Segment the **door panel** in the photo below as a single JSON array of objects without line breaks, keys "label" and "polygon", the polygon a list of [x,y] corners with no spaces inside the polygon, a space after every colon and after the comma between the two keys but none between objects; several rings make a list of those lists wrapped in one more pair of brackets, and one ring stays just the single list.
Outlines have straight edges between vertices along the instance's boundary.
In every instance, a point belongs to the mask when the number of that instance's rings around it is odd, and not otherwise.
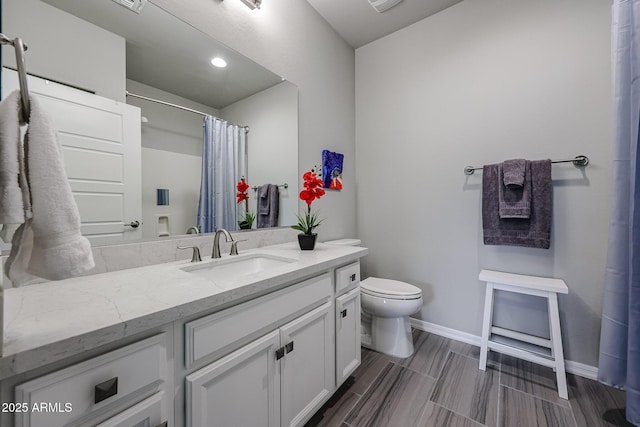
[{"label": "door panel", "polygon": [[274,331],[186,377],[186,427],[276,427],[280,425],[280,366],[275,356],[280,340],[278,331]]},{"label": "door panel", "polygon": [[339,387],[360,364],[361,360],[361,324],[360,301],[360,289],[359,287],[335,299],[336,301],[336,386]]},{"label": "door panel", "polygon": [[299,426],[304,424],[322,404],[325,398],[333,392],[334,387],[335,369],[334,359],[333,306],[329,301],[321,306],[287,324],[281,328],[281,344],[286,350],[285,356],[281,359],[282,383],[282,389],[284,393],[282,400],[282,426]]}]

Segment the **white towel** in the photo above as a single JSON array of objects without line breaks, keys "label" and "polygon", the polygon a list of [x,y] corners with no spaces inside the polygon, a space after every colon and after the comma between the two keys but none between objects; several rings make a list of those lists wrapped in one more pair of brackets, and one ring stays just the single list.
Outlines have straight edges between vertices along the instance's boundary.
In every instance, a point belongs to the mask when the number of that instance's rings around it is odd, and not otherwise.
[{"label": "white towel", "polygon": [[13,238],[11,252],[6,264],[6,273],[15,286],[34,281],[35,276],[51,280],[58,280],[79,275],[94,267],[91,247],[87,239],[80,234],[80,217],[65,173],[61,150],[53,127],[48,116],[36,98],[32,97],[29,126],[24,143],[25,160],[31,200],[32,218],[28,218],[18,229]]},{"label": "white towel", "polygon": [[[0,222],[3,226],[0,236],[6,243],[10,243],[16,224],[21,224],[25,222],[25,205],[23,201],[23,187],[28,195],[24,172],[24,162],[20,136],[19,114],[20,106],[20,94],[16,90],[0,103]],[[29,197],[24,202],[29,203]]]}]

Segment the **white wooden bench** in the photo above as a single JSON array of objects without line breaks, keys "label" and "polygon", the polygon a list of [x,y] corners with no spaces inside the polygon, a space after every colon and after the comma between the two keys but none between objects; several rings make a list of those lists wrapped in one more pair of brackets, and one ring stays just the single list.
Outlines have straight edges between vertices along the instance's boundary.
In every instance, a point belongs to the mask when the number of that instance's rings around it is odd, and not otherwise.
[{"label": "white wooden bench", "polygon": [[[488,349],[552,368],[556,371],[558,393],[561,398],[568,399],[559,314],[557,297],[557,293],[568,294],[568,289],[564,281],[559,279],[516,274],[487,270],[482,270],[479,275],[480,280],[486,282],[485,302],[479,366],[480,370],[486,370],[487,357]],[[547,298],[548,304],[548,310],[550,338],[548,339],[504,328],[493,326],[493,307],[495,290],[499,290]]]}]

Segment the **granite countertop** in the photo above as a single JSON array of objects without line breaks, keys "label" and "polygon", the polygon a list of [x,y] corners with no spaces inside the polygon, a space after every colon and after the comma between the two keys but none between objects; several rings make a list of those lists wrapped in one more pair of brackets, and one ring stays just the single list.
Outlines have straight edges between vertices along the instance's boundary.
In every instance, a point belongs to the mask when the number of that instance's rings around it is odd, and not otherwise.
[{"label": "granite countertop", "polygon": [[3,354],[0,360],[0,380],[61,360],[138,333],[217,307],[227,307],[235,302],[239,303],[280,288],[285,285],[360,258],[367,254],[367,248],[324,244],[318,243],[314,251],[301,251],[295,242],[243,251],[237,256],[223,255],[221,260],[204,259],[200,264],[226,262],[260,254],[268,256],[286,258],[289,262],[261,271],[225,280],[209,280],[181,269],[197,265],[186,261],[180,261],[9,289],[4,292],[4,333]]}]

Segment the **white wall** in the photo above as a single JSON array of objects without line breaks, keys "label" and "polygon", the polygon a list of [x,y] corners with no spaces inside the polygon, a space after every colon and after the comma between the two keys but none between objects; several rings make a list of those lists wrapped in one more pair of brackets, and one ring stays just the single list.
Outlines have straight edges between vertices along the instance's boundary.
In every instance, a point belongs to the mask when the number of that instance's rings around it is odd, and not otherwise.
[{"label": "white wall", "polygon": [[[358,200],[358,235],[371,250],[363,265],[366,274],[405,280],[423,289],[425,306],[417,318],[479,336],[485,285],[476,279],[481,268],[563,278],[571,291],[568,296],[559,297],[566,358],[590,365],[597,365],[610,191],[610,143],[612,131],[610,79],[610,2],[598,0],[536,1],[467,0],[436,15],[356,50],[356,145]],[[481,224],[481,170],[469,178],[463,174],[464,165],[480,166],[512,158],[565,159],[582,153],[592,160],[584,171],[569,164],[553,165],[554,215],[550,250],[483,245]],[[511,300],[516,309],[509,311],[501,297],[496,314],[500,323],[543,333],[544,314],[538,302]]]},{"label": "white wall", "polygon": [[[355,132],[354,82],[355,56],[353,49],[344,42],[306,1],[292,0],[264,1],[261,10],[249,10],[241,1],[195,0],[187,2],[175,0],[152,0],[160,6],[295,84],[299,90],[299,158],[298,169],[301,173],[321,163],[321,153],[324,148],[345,154],[344,175],[344,190],[340,192],[331,192],[313,205],[326,219],[317,230],[321,240],[325,240],[355,234]],[[302,184],[302,177],[298,176],[298,185]]]},{"label": "white wall", "polygon": [[[20,37],[28,47],[25,61],[29,73],[94,92],[98,95],[124,102],[125,90],[125,39],[73,16],[38,0],[2,0],[2,31],[11,38]],[[11,46],[2,47],[2,64],[15,68],[15,53]],[[108,80],[100,76],[109,75]]]},{"label": "white wall", "polygon": [[[298,196],[297,185],[299,173],[297,168],[298,154],[298,89],[289,82],[283,82],[277,85],[223,108],[220,113],[222,118],[236,124],[250,126],[250,131],[247,136],[248,170],[247,181],[252,187],[267,184],[292,184],[288,189],[279,188],[280,202],[279,209],[278,226],[292,225],[297,222],[295,214],[298,210]],[[256,192],[250,189],[249,194],[250,210],[256,214]]]},{"label": "white wall", "polygon": [[[148,122],[142,124],[142,187],[143,239],[158,237],[157,225],[159,216],[170,215],[170,235],[184,235],[188,228],[196,225],[197,212],[199,197],[202,159],[203,119],[201,115],[128,96],[127,103],[140,107],[142,116],[146,117]],[[141,83],[128,79],[126,89],[135,94],[158,99],[215,115],[219,114],[218,110]],[[169,189],[169,206],[157,206],[156,191],[159,187]]]}]

